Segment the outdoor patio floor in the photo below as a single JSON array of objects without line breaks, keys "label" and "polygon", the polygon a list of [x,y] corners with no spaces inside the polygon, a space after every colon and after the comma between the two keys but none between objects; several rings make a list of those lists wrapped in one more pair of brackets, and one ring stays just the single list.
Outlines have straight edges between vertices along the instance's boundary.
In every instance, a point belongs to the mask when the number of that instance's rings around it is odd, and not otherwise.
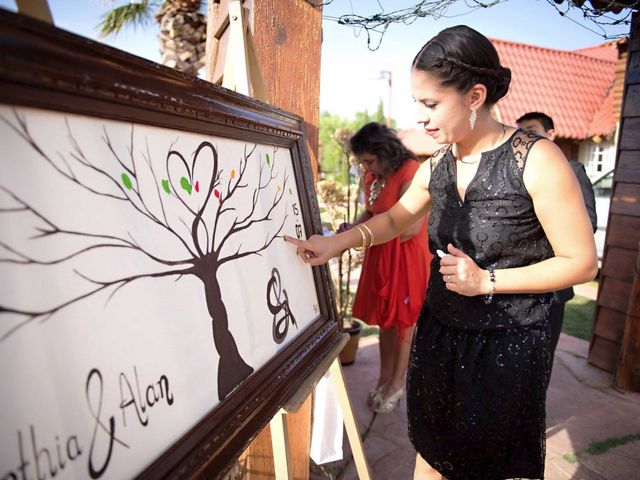
[{"label": "outdoor patio floor", "polygon": [[[613,387],[613,379],[610,374],[587,364],[588,342],[562,334],[556,354],[547,403],[547,453],[545,479],[550,480],[627,480],[640,478],[640,394],[622,392]],[[364,448],[374,479],[389,480],[411,479],[415,462],[415,453],[407,435],[406,404],[403,400],[395,411],[387,414],[374,414],[366,404],[367,393],[374,384],[378,370],[378,337],[361,338],[359,353],[355,363],[343,369],[353,408],[364,443]],[[344,440],[344,460],[320,466],[312,465],[311,478],[315,480],[327,478],[348,480],[358,478],[345,433]],[[610,448],[603,453],[590,453],[586,450],[594,442],[606,442],[602,445]],[[635,440],[624,443],[626,436],[632,436]]]}]

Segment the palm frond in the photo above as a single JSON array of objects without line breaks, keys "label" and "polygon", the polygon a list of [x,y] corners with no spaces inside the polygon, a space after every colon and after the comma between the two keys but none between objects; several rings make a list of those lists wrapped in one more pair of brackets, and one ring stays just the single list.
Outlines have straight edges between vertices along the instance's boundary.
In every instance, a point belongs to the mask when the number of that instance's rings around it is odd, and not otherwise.
[{"label": "palm frond", "polygon": [[152,20],[153,14],[153,9],[157,4],[148,0],[143,0],[138,2],[133,2],[113,9],[103,15],[102,20],[97,27],[100,32],[100,37],[104,38],[109,35],[116,34],[126,25],[131,25],[135,28],[138,26],[145,26]]}]

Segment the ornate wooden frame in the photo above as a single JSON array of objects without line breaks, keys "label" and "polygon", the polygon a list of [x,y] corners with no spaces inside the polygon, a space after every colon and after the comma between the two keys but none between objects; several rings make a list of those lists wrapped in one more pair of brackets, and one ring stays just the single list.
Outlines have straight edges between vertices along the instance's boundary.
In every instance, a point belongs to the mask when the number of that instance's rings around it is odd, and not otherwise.
[{"label": "ornate wooden frame", "polygon": [[[291,150],[296,184],[301,196],[303,222],[307,232],[321,232],[319,213],[301,118],[196,78],[25,17],[0,10],[0,102],[145,124],[275,145]],[[185,435],[171,446],[140,474],[139,478],[183,478],[188,477],[217,478],[227,471],[241,452],[342,339],[335,314],[330,274],[326,266],[315,268],[313,274],[321,311],[311,326],[266,365],[230,394]]]}]

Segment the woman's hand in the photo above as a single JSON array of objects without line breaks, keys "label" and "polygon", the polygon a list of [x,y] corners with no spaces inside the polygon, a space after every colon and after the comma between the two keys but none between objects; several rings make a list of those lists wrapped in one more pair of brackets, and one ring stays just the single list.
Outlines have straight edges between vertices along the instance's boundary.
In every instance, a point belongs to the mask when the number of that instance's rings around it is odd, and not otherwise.
[{"label": "woman's hand", "polygon": [[465,296],[475,296],[490,293],[490,283],[488,271],[482,269],[467,255],[462,251],[456,248],[452,244],[448,244],[447,249],[450,254],[441,258],[439,271],[442,275],[447,289]]},{"label": "woman's hand", "polygon": [[335,237],[327,237],[319,235],[312,235],[307,241],[285,235],[283,240],[296,246],[298,255],[304,262],[314,266],[320,265],[325,263],[331,258],[337,255],[340,251],[336,247]]}]

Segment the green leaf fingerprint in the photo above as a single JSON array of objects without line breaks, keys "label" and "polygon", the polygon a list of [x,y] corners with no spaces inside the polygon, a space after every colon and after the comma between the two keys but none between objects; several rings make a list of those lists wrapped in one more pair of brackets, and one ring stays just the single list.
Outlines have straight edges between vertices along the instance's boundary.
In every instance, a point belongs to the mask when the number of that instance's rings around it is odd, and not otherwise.
[{"label": "green leaf fingerprint", "polygon": [[191,195],[192,189],[192,187],[189,181],[186,177],[182,177],[180,181],[180,184],[183,189],[190,195]]},{"label": "green leaf fingerprint", "polygon": [[126,173],[122,173],[122,175],[121,176],[123,185],[129,190],[133,189],[132,188],[132,182],[130,178]]},{"label": "green leaf fingerprint", "polygon": [[270,157],[268,153],[264,156],[266,156],[266,161],[269,166],[270,164]]},{"label": "green leaf fingerprint", "polygon": [[170,185],[168,180],[167,179],[163,179],[162,182],[162,186],[164,190],[167,194],[170,194]]}]

